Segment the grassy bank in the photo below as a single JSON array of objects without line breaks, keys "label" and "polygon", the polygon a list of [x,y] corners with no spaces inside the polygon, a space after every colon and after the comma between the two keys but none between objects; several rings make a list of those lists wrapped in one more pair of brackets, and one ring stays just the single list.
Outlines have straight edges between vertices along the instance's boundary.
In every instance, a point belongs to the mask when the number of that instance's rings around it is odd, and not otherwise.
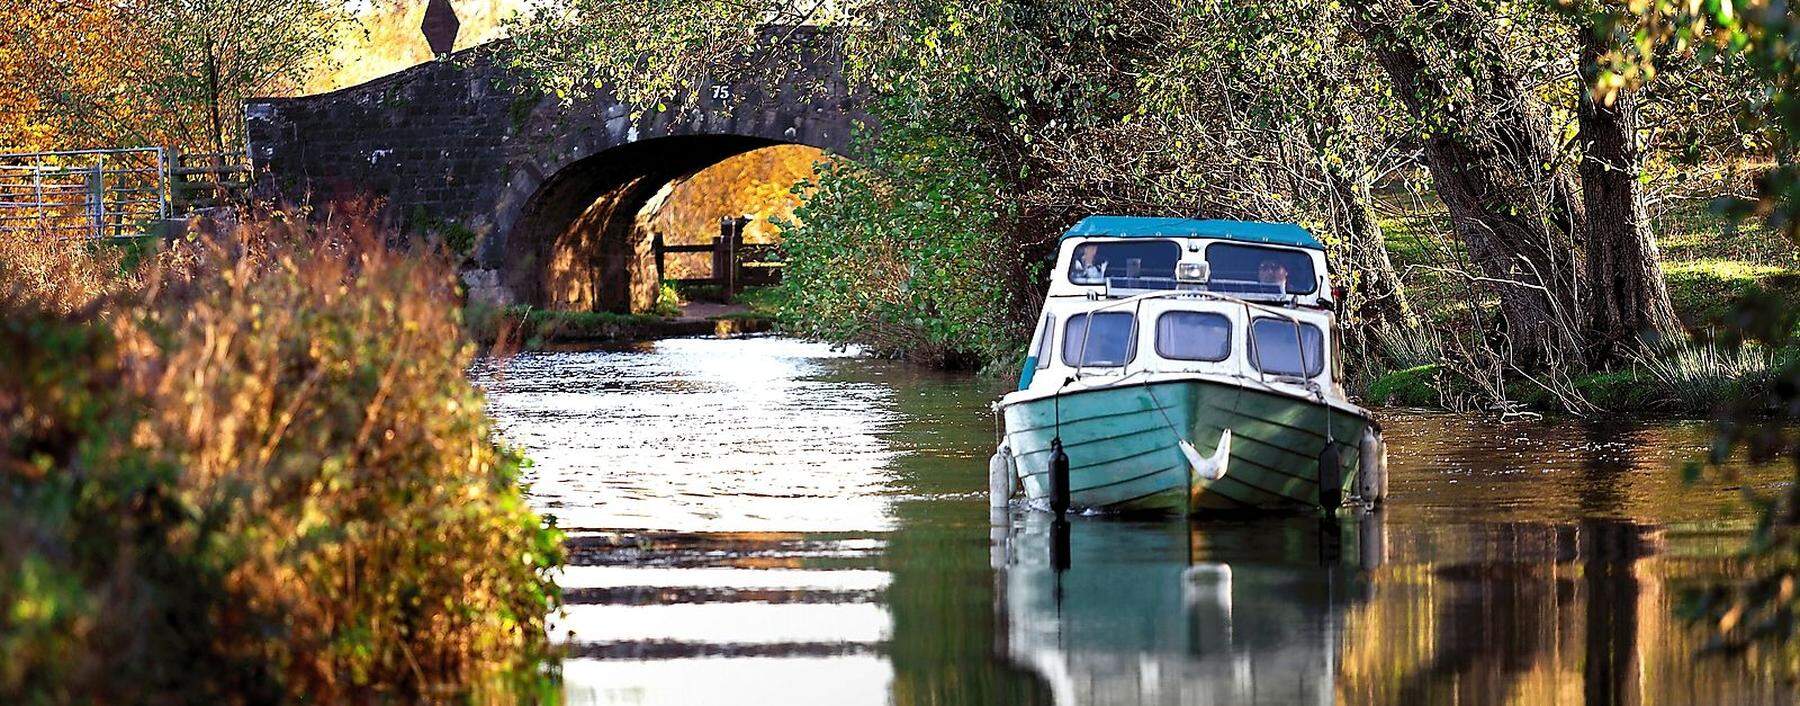
[{"label": "grassy bank", "polygon": [[[1737,224],[1713,212],[1703,201],[1680,204],[1654,219],[1664,270],[1676,313],[1695,340],[1667,343],[1611,370],[1575,373],[1546,385],[1528,383],[1509,386],[1508,393],[1522,406],[1549,411],[1622,411],[1669,414],[1706,414],[1730,400],[1766,395],[1782,367],[1800,362],[1800,350],[1736,346],[1735,342],[1713,338],[1741,330],[1740,313],[1747,310],[1800,311],[1800,251],[1777,233]],[[1389,248],[1417,317],[1428,328],[1451,330],[1465,325],[1471,309],[1491,306],[1493,302],[1470,302],[1466,286],[1443,269],[1462,257],[1440,212],[1390,203],[1397,213],[1383,222]],[[1384,345],[1390,369],[1367,371],[1360,393],[1374,404],[1454,408],[1483,395],[1479,386],[1434,357],[1443,352],[1430,343],[1399,352]]]},{"label": "grassy bank", "polygon": [[725,336],[768,331],[777,327],[783,295],[777,287],[754,288],[740,293],[729,302],[745,309],[712,316],[687,318],[682,316],[682,307],[690,302],[724,298],[715,290],[678,291],[674,286],[664,284],[656,310],[650,313],[634,314],[540,309],[528,306],[495,307],[471,301],[464,309],[465,328],[471,338],[481,344],[506,348],[515,347],[530,350],[557,344],[608,343],[633,342],[673,337],[710,335]]},{"label": "grassy bank", "polygon": [[555,655],[544,621],[560,602],[550,574],[561,562],[560,535],[526,506],[519,478],[522,457],[496,445],[481,395],[463,375],[475,348],[463,334],[450,262],[427,254],[393,252],[376,224],[339,215],[327,231],[273,215],[143,256],[143,266],[123,269],[123,258],[58,241],[0,244],[0,701],[18,703],[521,702],[555,694]]}]

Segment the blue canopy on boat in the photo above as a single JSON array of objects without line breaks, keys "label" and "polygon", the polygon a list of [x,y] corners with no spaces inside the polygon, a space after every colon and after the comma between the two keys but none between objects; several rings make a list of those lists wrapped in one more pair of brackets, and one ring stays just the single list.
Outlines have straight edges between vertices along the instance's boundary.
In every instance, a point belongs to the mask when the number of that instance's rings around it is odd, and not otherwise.
[{"label": "blue canopy on boat", "polygon": [[1149,217],[1111,216],[1091,216],[1075,224],[1063,237],[1192,237],[1225,239],[1249,242],[1292,246],[1321,250],[1325,247],[1304,228],[1292,223],[1282,223]]}]

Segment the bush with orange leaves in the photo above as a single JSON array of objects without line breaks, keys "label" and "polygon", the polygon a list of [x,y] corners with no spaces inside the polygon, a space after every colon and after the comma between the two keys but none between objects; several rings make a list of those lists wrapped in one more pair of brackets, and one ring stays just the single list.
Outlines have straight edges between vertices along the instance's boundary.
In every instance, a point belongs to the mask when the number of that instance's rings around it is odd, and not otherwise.
[{"label": "bush with orange leaves", "polygon": [[560,602],[550,574],[561,561],[560,534],[526,506],[518,479],[522,458],[494,444],[482,396],[464,375],[474,351],[459,323],[453,270],[446,258],[395,248],[388,231],[362,216],[308,222],[269,212],[171,247],[140,275],[142,284],[84,306],[49,305],[9,282],[0,283],[0,411],[0,523],[0,701],[226,701],[530,701],[553,694],[556,666],[544,619]]}]

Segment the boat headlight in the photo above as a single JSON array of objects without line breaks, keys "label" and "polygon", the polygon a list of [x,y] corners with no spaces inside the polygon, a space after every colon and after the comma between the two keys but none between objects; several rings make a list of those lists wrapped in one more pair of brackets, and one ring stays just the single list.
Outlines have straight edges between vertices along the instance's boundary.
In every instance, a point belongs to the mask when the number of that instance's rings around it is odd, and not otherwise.
[{"label": "boat headlight", "polygon": [[1176,267],[1176,280],[1184,282],[1204,282],[1210,279],[1210,267],[1208,262],[1179,262]]}]

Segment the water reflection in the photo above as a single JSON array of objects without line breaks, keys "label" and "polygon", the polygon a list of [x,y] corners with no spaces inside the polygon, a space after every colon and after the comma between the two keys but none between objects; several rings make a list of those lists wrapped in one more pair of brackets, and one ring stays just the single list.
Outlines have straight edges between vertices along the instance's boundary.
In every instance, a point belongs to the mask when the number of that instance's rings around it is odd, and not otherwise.
[{"label": "water reflection", "polygon": [[1360,512],[1327,525],[1306,517],[1197,523],[1076,521],[1069,533],[1070,568],[1057,572],[1051,560],[1056,532],[1040,515],[1015,518],[1015,534],[995,547],[1005,658],[1042,678],[1059,704],[1422,704],[1426,703],[1747,704],[1792,702],[1791,688],[1771,678],[1773,664],[1696,657],[1703,638],[1674,621],[1673,595],[1679,586],[1725,575],[1729,562],[1717,557],[1717,536],[1658,530],[1631,522],[1601,519],[1568,526],[1527,523],[1431,526],[1393,524],[1380,513]]},{"label": "water reflection", "polygon": [[1218,703],[1255,704],[1330,703],[1333,699],[1341,611],[1366,599],[1367,583],[1357,579],[1380,554],[1379,521],[1322,524],[1311,517],[1253,524],[1191,525],[1185,522],[1079,522],[1068,533],[1068,569],[1058,570],[1051,558],[1060,539],[1052,523],[1035,513],[1019,519],[1014,535],[995,546],[1005,621],[1005,655],[1048,681],[1058,703],[1100,705]]},{"label": "water reflection", "polygon": [[[571,608],[555,622],[570,651],[564,674],[572,703],[1069,704],[1780,704],[1794,700],[1769,663],[1695,657],[1703,639],[1673,617],[1681,589],[1742,571],[1730,557],[1749,526],[1735,488],[1713,484],[1683,487],[1672,468],[1705,448],[1710,430],[1704,423],[1639,422],[1502,424],[1477,416],[1388,413],[1392,502],[1380,513],[1353,513],[1328,523],[1299,516],[1205,520],[1077,518],[1066,527],[1067,569],[1057,571],[1055,529],[1044,517],[1017,510],[992,523],[985,502],[985,458],[995,439],[985,406],[1001,383],[934,373],[779,339],[720,341],[695,339],[632,349],[535,354],[516,360],[493,387],[494,410],[507,434],[538,459],[532,501],[575,529],[564,579]],[[1742,483],[1766,490],[1787,478],[1780,468],[1744,471]]]}]

